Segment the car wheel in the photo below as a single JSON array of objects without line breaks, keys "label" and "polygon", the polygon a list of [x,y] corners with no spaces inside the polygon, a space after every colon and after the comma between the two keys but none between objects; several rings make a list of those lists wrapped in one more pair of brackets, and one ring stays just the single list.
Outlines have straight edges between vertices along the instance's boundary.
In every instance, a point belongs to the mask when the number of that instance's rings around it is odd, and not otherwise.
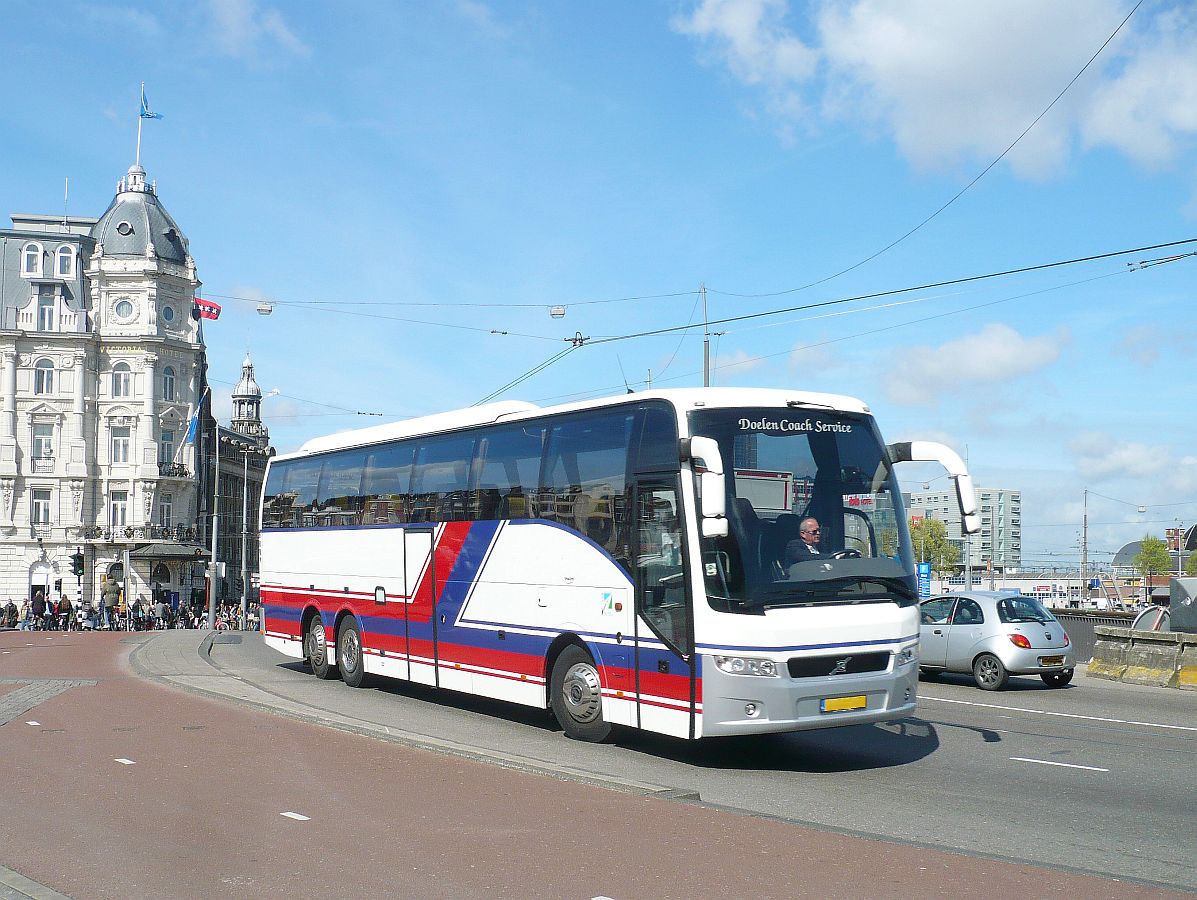
[{"label": "car wheel", "polygon": [[337,647],[337,663],[343,681],[350,687],[361,687],[365,677],[363,651],[359,627],[355,619],[351,616],[344,620],[338,632]]},{"label": "car wheel", "polygon": [[1000,690],[1005,687],[1008,681],[1008,672],[1002,663],[996,656],[987,653],[980,655],[973,663],[973,673],[977,686],[983,690],[992,691]]},{"label": "car wheel", "polygon": [[328,659],[326,630],[318,612],[310,621],[305,637],[305,655],[314,675],[321,679],[332,679],[336,674],[336,668],[330,665]]},{"label": "car wheel", "polygon": [[1072,681],[1074,673],[1074,669],[1067,669],[1061,671],[1041,673],[1040,677],[1047,686],[1054,687],[1064,687]]},{"label": "car wheel", "polygon": [[563,650],[554,664],[550,681],[550,704],[554,715],[568,737],[579,741],[601,742],[609,735],[611,727],[602,717],[601,683],[598,671],[590,655],[576,645],[570,645]]}]

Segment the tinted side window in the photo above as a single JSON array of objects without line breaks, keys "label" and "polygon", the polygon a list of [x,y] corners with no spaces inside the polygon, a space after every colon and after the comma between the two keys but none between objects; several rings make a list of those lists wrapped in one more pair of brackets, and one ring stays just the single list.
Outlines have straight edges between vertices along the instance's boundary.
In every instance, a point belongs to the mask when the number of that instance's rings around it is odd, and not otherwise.
[{"label": "tinted side window", "polygon": [[637,450],[634,460],[634,470],[638,472],[655,471],[677,471],[680,467],[676,418],[671,406],[653,404],[642,408],[639,432],[637,436]]},{"label": "tinted side window", "polygon": [[539,517],[562,523],[588,536],[618,558],[618,521],[623,519],[628,487],[627,460],[634,415],[632,411],[626,410],[572,417],[552,424],[545,467],[539,494]]},{"label": "tinted side window", "polygon": [[365,499],[362,515],[362,524],[397,524],[409,521],[411,505],[409,491],[415,445],[413,441],[385,445],[368,449],[365,456],[362,490]]},{"label": "tinted side window", "polygon": [[411,521],[420,522],[462,521],[467,519],[467,495],[469,467],[475,438],[471,435],[432,439],[420,443],[413,472],[411,491],[412,499]]},{"label": "tinted side window", "polygon": [[345,450],[325,457],[317,494],[317,506],[311,515],[314,527],[335,527],[361,524],[361,517],[364,501],[361,488],[365,453],[360,450]]},{"label": "tinted side window", "polygon": [[262,528],[293,528],[305,526],[305,518],[315,507],[323,460],[316,456],[312,458],[290,460],[273,464],[266,485],[263,509]]},{"label": "tinted side window", "polygon": [[545,431],[543,425],[526,425],[491,429],[484,433],[478,443],[475,465],[475,488],[471,493],[469,514],[471,519],[517,519],[530,518],[535,515],[532,505],[537,489]]}]

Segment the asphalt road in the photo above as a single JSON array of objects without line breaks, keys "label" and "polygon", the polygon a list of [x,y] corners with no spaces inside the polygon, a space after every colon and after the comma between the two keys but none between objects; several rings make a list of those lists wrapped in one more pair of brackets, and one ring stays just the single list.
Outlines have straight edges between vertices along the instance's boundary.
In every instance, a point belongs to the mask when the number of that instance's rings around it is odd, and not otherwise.
[{"label": "asphalt road", "polygon": [[[0,758],[6,779],[0,837],[0,897],[31,895],[21,876],[73,897],[312,896],[660,897],[844,895],[1161,897],[1195,892],[1193,822],[1197,695],[1085,681],[1063,691],[1025,689],[990,696],[960,683],[924,684],[919,716],[893,726],[857,728],[752,741],[737,739],[693,745],[624,732],[610,745],[570,743],[540,713],[396,684],[353,691],[339,682],[320,682],[262,646],[254,635],[231,635],[203,658],[195,632],[133,636],[0,633]],[[1174,763],[1169,779],[1157,761]]]}]

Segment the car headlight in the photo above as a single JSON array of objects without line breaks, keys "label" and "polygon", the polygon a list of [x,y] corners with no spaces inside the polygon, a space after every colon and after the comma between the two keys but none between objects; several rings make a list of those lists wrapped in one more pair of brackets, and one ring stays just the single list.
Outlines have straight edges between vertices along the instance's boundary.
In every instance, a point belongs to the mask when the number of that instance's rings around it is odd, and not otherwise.
[{"label": "car headlight", "polygon": [[913,645],[904,648],[894,653],[894,668],[915,662],[917,659],[917,646]]},{"label": "car headlight", "polygon": [[729,674],[770,677],[778,677],[777,665],[773,660],[761,658],[743,657],[715,656],[714,661],[719,670]]}]

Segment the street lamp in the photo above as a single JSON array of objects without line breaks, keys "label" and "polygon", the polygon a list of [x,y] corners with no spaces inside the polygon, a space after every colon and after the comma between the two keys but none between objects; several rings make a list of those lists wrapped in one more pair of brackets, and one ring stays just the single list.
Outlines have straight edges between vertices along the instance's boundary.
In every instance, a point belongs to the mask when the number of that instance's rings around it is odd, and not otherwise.
[{"label": "street lamp", "polygon": [[243,499],[242,522],[241,551],[241,619],[242,629],[246,628],[248,609],[247,593],[248,589],[248,568],[247,549],[248,527],[248,457],[251,451],[249,447],[242,448],[243,460]]}]

